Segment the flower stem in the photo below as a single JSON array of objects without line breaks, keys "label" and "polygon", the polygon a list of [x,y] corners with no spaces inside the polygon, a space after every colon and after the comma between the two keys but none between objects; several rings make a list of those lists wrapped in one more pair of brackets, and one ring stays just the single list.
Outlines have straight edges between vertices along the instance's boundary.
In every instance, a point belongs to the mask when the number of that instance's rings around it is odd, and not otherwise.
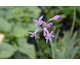
[{"label": "flower stem", "polygon": [[47,23],[47,25],[49,21],[48,19]]},{"label": "flower stem", "polygon": [[69,41],[70,41],[73,31],[75,23],[76,15],[76,6],[74,6],[74,12],[73,21],[70,34]]},{"label": "flower stem", "polygon": [[69,59],[69,53],[70,49],[69,51],[69,46],[72,35],[75,23],[76,15],[76,6],[74,6],[74,12],[73,21],[70,33],[70,35],[67,47],[66,52],[67,50],[68,55],[67,55]]},{"label": "flower stem", "polygon": [[53,44],[51,43],[53,42],[50,42],[52,54],[52,58],[55,59],[54,48]]}]

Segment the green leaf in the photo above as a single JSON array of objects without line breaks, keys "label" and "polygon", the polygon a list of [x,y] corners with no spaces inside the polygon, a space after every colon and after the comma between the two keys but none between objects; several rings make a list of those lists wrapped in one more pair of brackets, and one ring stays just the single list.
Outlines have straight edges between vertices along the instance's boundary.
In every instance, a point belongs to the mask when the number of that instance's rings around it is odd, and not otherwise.
[{"label": "green leaf", "polygon": [[5,10],[1,10],[0,8],[0,17],[2,17],[6,15],[6,11]]},{"label": "green leaf", "polygon": [[8,58],[12,56],[16,51],[16,49],[11,45],[7,43],[3,42],[1,46],[0,47],[0,58]]},{"label": "green leaf", "polygon": [[79,13],[80,11],[80,6],[77,6],[76,8]]},{"label": "green leaf", "polygon": [[18,41],[18,50],[22,53],[27,55],[32,58],[36,58],[35,50],[34,45],[26,43],[26,38],[19,38]]},{"label": "green leaf", "polygon": [[31,12],[35,14],[39,14],[41,11],[41,9],[36,6],[31,6],[27,7],[30,13]]},{"label": "green leaf", "polygon": [[5,32],[9,32],[11,29],[11,24],[4,19],[2,18],[0,18],[0,31]]},{"label": "green leaf", "polygon": [[16,37],[21,37],[29,35],[28,34],[28,30],[27,29],[17,25],[15,25],[12,32],[12,35]]},{"label": "green leaf", "polygon": [[32,59],[26,55],[21,53],[18,51],[14,54],[13,58],[14,56],[14,59]]},{"label": "green leaf", "polygon": [[13,8],[11,13],[12,13],[13,16],[17,19],[23,16],[24,14],[23,13],[24,9],[23,11],[22,7],[17,7]]}]

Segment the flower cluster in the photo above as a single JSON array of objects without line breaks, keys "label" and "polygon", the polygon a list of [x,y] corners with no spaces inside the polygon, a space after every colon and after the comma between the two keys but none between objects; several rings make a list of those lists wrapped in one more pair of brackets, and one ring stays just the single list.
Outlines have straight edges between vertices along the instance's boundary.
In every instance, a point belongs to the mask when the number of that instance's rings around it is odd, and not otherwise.
[{"label": "flower cluster", "polygon": [[[47,44],[48,40],[52,41],[51,37],[55,37],[56,36],[52,35],[53,31],[52,30],[49,34],[49,31],[47,29],[51,27],[53,24],[54,23],[50,23],[46,24],[48,23],[42,21],[43,15],[38,19],[40,20],[36,20],[34,19],[32,20],[36,22],[35,27],[39,25],[42,25],[42,28],[36,30],[34,33],[30,32],[28,32],[32,35],[29,37],[35,37],[35,39],[38,38],[40,38],[35,34],[39,31],[43,31],[43,36],[45,37],[46,41]],[[52,18],[48,20],[50,21],[53,20],[59,20],[57,19],[61,16],[57,15]]]}]

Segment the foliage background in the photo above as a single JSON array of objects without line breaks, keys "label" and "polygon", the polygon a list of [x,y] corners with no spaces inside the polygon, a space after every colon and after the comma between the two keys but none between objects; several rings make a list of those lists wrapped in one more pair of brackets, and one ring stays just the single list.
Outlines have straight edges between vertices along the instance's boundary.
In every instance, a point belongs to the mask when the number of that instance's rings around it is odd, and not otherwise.
[{"label": "foliage background", "polygon": [[80,16],[79,18],[80,14],[80,8],[78,5],[76,8],[76,21],[73,34],[72,38],[71,38],[69,42],[70,29],[73,21],[73,17],[74,7],[72,6],[0,6],[0,33],[1,33],[5,34],[5,38],[0,47],[0,59],[7,59],[5,58],[12,59],[41,59],[41,58],[44,59],[50,59],[52,58],[51,51],[50,42],[46,43],[44,38],[42,34],[42,32],[38,32],[38,36],[40,36],[40,39],[36,39],[36,41],[34,38],[30,38],[30,34],[28,33],[29,31],[34,32],[37,28],[41,28],[39,26],[35,28],[35,21],[34,23],[33,19],[37,19],[42,15],[44,15],[43,20],[46,21],[56,15],[60,15],[60,16],[59,20],[55,21],[50,21],[53,22],[53,25],[49,31],[53,30],[56,37],[54,38],[53,39],[54,51],[55,59],[79,59],[80,57]]}]

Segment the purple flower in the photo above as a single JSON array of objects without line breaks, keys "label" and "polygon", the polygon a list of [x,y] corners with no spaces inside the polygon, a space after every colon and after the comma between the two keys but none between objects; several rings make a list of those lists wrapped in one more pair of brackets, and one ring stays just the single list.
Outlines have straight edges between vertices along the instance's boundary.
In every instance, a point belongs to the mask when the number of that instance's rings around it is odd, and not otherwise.
[{"label": "purple flower", "polygon": [[[47,29],[50,28],[53,25],[53,23],[48,23],[48,22],[52,20],[58,20],[58,18],[60,17],[59,15],[54,16],[53,18],[49,19],[49,21],[47,22],[47,23],[43,21],[42,21],[43,15],[38,20],[33,19],[33,21],[35,21],[36,22],[35,27],[39,25],[42,25],[42,28],[38,29],[33,33],[32,32],[29,32],[32,35],[30,37],[35,37],[35,40],[36,38],[39,38],[36,34],[38,32],[38,30],[40,31],[43,31],[43,36],[45,37],[46,40],[46,44],[48,42],[48,39],[52,42],[52,40],[51,37],[56,37],[54,35],[52,35],[53,31],[50,32],[50,34]],[[47,23],[48,23],[48,24]]]},{"label": "purple flower", "polygon": [[61,16],[57,15],[52,18],[48,20],[50,21],[53,20],[59,20],[57,19]]},{"label": "purple flower", "polygon": [[39,19],[39,20],[32,19],[34,20],[32,21],[35,21],[36,22],[35,27],[42,24],[43,20],[42,22],[43,14]]},{"label": "purple flower", "polygon": [[48,28],[52,27],[50,26],[53,25],[53,23],[49,23],[48,25],[47,23],[47,28]]},{"label": "purple flower", "polygon": [[43,31],[43,36],[46,36],[47,28],[45,27],[38,30]]},{"label": "purple flower", "polygon": [[32,35],[29,37],[35,37],[35,39],[38,38],[40,38],[36,36],[37,31],[38,33],[38,28],[34,33],[30,32],[28,32]]},{"label": "purple flower", "polygon": [[44,27],[43,29],[44,31],[43,32],[43,36],[46,36],[47,28]]},{"label": "purple flower", "polygon": [[53,25],[53,23],[49,23],[49,25]]},{"label": "purple flower", "polygon": [[51,27],[48,23],[47,26],[47,28],[50,28]]},{"label": "purple flower", "polygon": [[52,35],[53,31],[50,32],[50,34],[47,30],[47,36],[45,37],[46,41],[47,44],[48,40],[49,39],[52,43],[52,41],[51,37],[55,37],[56,36]]},{"label": "purple flower", "polygon": [[43,28],[42,28],[40,29],[39,30],[39,31],[43,31]]}]

